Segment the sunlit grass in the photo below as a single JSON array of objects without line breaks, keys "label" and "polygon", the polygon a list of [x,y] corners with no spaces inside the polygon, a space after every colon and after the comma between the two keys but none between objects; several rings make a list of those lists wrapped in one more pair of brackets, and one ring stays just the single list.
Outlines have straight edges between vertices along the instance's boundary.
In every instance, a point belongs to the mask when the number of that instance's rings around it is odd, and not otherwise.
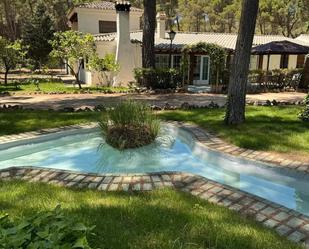
[{"label": "sunlit grass", "polygon": [[38,183],[16,182],[0,182],[0,212],[8,213],[15,219],[42,211],[53,209],[57,204],[61,204],[67,216],[71,216],[77,221],[81,221],[89,225],[96,225],[96,236],[89,239],[94,248],[113,248],[117,249],[126,248],[162,248],[166,249],[173,248],[177,249],[181,248],[242,249],[263,249],[267,248],[278,249],[295,249],[300,247],[280,237],[273,231],[266,228],[250,219],[246,219],[227,209],[188,195],[170,190],[162,190],[149,193],[130,194],[124,193],[109,193],[86,190],[74,190]]},{"label": "sunlit grass", "polygon": [[90,92],[94,93],[97,92],[105,92],[107,93],[127,91],[129,90],[129,88],[123,87],[114,87],[100,86],[96,87],[96,86],[92,87],[84,86],[81,91],[76,84],[74,87],[72,84],[65,84],[62,82],[53,81],[51,82],[47,80],[42,80],[37,86],[34,82],[20,83],[9,83],[8,85],[0,84],[0,92],[7,92],[12,93],[12,92],[21,94],[26,93],[35,93],[39,92],[44,93],[51,93],[56,92],[67,93]]},{"label": "sunlit grass", "polygon": [[295,153],[301,153],[309,156],[309,123],[303,122],[297,117],[302,108],[298,106],[264,107],[247,106],[246,121],[244,124],[236,126],[228,126],[223,123],[224,113],[225,109],[200,109],[184,111],[169,111],[160,113],[161,118],[169,120],[174,120],[191,122],[214,132],[224,139],[240,147],[257,150]]}]

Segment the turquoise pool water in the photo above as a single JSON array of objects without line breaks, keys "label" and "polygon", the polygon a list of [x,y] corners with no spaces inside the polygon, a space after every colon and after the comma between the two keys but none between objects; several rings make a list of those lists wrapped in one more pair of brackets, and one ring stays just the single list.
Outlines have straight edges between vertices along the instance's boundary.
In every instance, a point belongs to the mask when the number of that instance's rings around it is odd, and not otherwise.
[{"label": "turquoise pool water", "polygon": [[25,143],[11,147],[0,146],[0,169],[15,166],[35,166],[96,173],[137,173],[167,171],[179,171],[197,174],[218,182],[234,187],[298,211],[309,216],[309,176],[289,170],[269,167],[263,164],[231,157],[209,150],[195,142],[190,133],[168,125],[163,127],[161,137],[153,144],[139,149],[122,152],[116,150],[105,144],[98,131],[94,129],[84,130],[78,134],[65,133],[60,135],[52,135],[40,140],[30,140]]}]

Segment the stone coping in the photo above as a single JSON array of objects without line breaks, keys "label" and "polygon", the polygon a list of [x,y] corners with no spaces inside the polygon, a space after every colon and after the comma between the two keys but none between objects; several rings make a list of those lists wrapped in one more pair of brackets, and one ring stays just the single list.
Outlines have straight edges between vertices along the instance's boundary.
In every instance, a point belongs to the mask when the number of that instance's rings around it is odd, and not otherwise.
[{"label": "stone coping", "polygon": [[11,180],[23,180],[31,182],[44,182],[66,187],[85,188],[101,191],[125,191],[129,192],[140,191],[149,191],[166,187],[170,187],[176,190],[186,192],[212,203],[224,206],[239,213],[244,216],[252,218],[266,226],[273,229],[279,234],[295,242],[302,243],[309,249],[309,217],[298,212],[250,194],[200,176],[192,174],[179,172],[163,172],[144,174],[91,174],[64,170],[50,169],[35,167],[13,167],[0,170],[0,180],[4,181]]}]

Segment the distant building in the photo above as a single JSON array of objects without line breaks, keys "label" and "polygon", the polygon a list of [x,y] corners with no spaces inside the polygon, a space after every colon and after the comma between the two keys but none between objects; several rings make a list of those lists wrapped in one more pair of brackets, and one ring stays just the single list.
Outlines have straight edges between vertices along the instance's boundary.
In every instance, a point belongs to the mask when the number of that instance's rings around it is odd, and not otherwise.
[{"label": "distant building", "polygon": [[[120,84],[125,85],[134,80],[133,69],[142,66],[142,31],[140,31],[140,26],[143,10],[131,7],[125,10],[120,9],[116,10],[115,3],[109,2],[98,2],[79,5],[72,9],[68,16],[72,29],[83,32],[93,34],[96,42],[98,55],[103,57],[108,53],[112,53],[116,55],[117,60],[120,65],[120,71],[115,80],[115,85]],[[172,67],[176,68],[181,66],[180,65],[182,55],[181,51],[184,46],[196,44],[200,42],[213,43],[221,46],[227,50],[227,54],[232,57],[236,46],[237,34],[178,32],[173,42],[172,51]],[[284,68],[295,69],[303,66],[306,53],[299,54],[251,55],[250,70],[258,69],[269,70]],[[166,15],[160,12],[157,16],[157,30],[155,39],[156,59],[156,67],[169,67],[170,42],[166,29]],[[209,69],[211,66],[211,62],[207,54],[198,53],[191,56],[190,67],[188,74],[189,84],[200,85],[206,85],[210,84]],[[277,35],[255,35],[253,43],[253,47],[277,41],[286,41],[300,45],[305,47],[309,47],[309,35],[302,35],[295,39]],[[97,84],[100,79],[96,73],[82,70],[80,76],[81,80],[88,84]]]}]

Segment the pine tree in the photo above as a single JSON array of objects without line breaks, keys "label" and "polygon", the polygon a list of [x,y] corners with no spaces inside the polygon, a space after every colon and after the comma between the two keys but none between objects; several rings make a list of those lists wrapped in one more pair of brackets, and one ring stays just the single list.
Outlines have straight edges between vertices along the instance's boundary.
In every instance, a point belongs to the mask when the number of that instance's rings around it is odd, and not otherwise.
[{"label": "pine tree", "polygon": [[49,54],[52,50],[51,46],[49,42],[53,37],[54,32],[53,27],[53,22],[51,18],[47,12],[46,8],[43,3],[39,3],[36,8],[33,16],[25,25],[23,32],[23,41],[25,45],[29,47],[29,53],[28,51],[29,58],[33,60],[36,69],[39,68],[47,62]]}]

